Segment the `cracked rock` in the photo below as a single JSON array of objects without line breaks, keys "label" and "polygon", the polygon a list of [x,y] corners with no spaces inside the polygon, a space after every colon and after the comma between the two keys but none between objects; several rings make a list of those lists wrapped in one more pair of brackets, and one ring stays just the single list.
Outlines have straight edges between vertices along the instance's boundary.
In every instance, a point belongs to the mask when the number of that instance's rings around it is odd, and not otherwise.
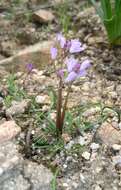
[{"label": "cracked rock", "polygon": [[55,18],[55,17],[52,13],[52,12],[45,10],[40,9],[40,10],[35,12],[33,15],[33,19],[37,22],[41,23],[45,23],[52,22]]},{"label": "cracked rock", "polygon": [[96,140],[108,146],[111,146],[115,144],[120,144],[121,142],[121,131],[119,130],[118,130],[112,126],[113,125],[107,122],[104,122],[101,126],[97,131],[96,136],[95,135]]},{"label": "cracked rock", "polygon": [[42,165],[39,165],[35,163],[31,162],[26,162],[28,163],[24,163],[24,170],[25,178],[29,179],[31,182],[32,186],[32,190],[49,190],[52,188],[50,187],[51,181],[53,177],[52,173],[46,168]]},{"label": "cracked rock", "polygon": [[30,100],[24,100],[20,102],[17,102],[15,100],[12,104],[12,106],[6,110],[6,114],[7,116],[11,116],[21,114],[23,114],[28,107],[30,103]]},{"label": "cracked rock", "polygon": [[19,134],[21,130],[19,126],[14,122],[16,121],[6,121],[0,125],[0,143],[2,143],[14,138],[15,136]]},{"label": "cracked rock", "polygon": [[37,163],[31,162],[27,160],[24,160],[20,154],[18,153],[17,146],[14,142],[8,141],[1,145],[0,146],[0,190],[30,190],[28,189],[35,190],[51,190],[51,181],[53,177],[52,173],[46,168],[42,165],[38,165]]}]

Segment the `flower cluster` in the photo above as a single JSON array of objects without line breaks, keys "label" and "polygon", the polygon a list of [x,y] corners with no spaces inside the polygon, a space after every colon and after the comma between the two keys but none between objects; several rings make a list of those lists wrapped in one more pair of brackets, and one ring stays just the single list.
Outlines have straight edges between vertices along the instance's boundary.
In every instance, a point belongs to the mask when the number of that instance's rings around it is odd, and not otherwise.
[{"label": "flower cluster", "polygon": [[[77,39],[67,40],[62,34],[58,34],[56,38],[56,42],[59,44],[62,51],[65,56],[64,56],[63,60],[60,60],[65,63],[63,64],[61,64],[61,68],[58,69],[57,75],[63,79],[65,83],[69,83],[74,81],[80,77],[86,76],[87,70],[90,66],[90,61],[88,59],[84,60],[81,64],[79,60],[74,58],[74,54],[77,53],[79,53],[85,50],[85,46]],[[50,52],[52,60],[56,60],[57,59],[59,55],[59,51],[58,48],[54,47],[52,47]]]}]

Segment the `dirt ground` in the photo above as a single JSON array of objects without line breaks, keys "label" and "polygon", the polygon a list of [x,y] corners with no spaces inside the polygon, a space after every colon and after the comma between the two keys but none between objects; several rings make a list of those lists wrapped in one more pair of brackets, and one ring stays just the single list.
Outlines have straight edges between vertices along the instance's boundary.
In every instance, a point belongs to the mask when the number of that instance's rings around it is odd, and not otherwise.
[{"label": "dirt ground", "polygon": [[[51,72],[51,67],[40,70],[41,66],[35,65],[35,69],[25,82],[26,73],[15,70],[15,79],[7,79],[11,74],[5,69],[1,70],[1,79],[0,96],[4,102],[0,108],[1,112],[0,116],[1,122],[12,118],[21,128],[21,132],[16,141],[18,144],[18,149],[24,159],[27,159],[38,164],[42,164],[50,169],[55,174],[58,170],[56,178],[57,185],[56,190],[121,190],[121,180],[120,176],[121,172],[121,124],[120,120],[121,108],[121,47],[110,48],[105,30],[99,18],[92,7],[87,2],[75,0],[69,3],[67,14],[71,20],[69,27],[68,35],[73,38],[79,38],[81,42],[86,45],[86,49],[84,53],[80,54],[80,58],[88,57],[91,61],[92,67],[86,78],[73,85],[71,91],[68,106],[70,110],[67,115],[63,138],[63,142],[56,142],[55,137],[53,139],[53,131],[50,130],[45,132],[45,128],[47,128],[49,119],[55,120],[54,95],[52,89],[57,87],[56,76]],[[10,57],[26,47],[47,40],[52,40],[56,33],[61,31],[61,22],[59,16],[59,5],[53,1],[25,0],[21,3],[14,0],[9,2],[1,0],[0,5],[0,60]],[[34,21],[32,16],[33,12],[41,8],[51,11],[57,18],[51,23],[39,23]],[[26,108],[23,112],[16,111],[16,103],[21,107],[23,100],[28,102]],[[14,85],[18,87],[16,95],[11,91],[9,80]],[[44,97],[44,101],[39,104],[36,100],[37,96]],[[108,108],[108,111],[102,115],[102,108]],[[43,145],[50,145],[44,149]],[[105,133],[104,127],[106,125],[106,131]],[[12,109],[15,109],[15,115]],[[52,127],[53,125],[48,125]]]}]

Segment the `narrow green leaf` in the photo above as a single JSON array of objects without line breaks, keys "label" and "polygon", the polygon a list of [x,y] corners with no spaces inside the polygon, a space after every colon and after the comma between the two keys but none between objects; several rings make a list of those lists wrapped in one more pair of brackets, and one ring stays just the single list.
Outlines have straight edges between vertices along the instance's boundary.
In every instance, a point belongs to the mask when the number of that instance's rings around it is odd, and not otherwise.
[{"label": "narrow green leaf", "polygon": [[91,0],[91,1],[100,17],[101,17],[102,20],[104,25],[107,32],[108,38],[110,43],[115,45],[118,44],[116,45],[121,45],[121,0],[113,0],[115,1],[109,0],[101,0],[100,3],[101,1],[100,8],[97,4],[95,0]]},{"label": "narrow green leaf", "polygon": [[112,19],[113,16],[112,11],[111,4],[110,0],[101,0],[101,5],[103,12],[104,16],[104,20]]}]

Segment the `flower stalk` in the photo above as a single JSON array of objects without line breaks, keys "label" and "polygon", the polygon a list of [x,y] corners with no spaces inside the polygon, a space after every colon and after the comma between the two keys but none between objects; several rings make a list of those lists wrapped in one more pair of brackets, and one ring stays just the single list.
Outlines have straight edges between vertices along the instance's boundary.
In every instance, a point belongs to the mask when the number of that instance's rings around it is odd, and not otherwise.
[{"label": "flower stalk", "polygon": [[61,118],[61,114],[62,104],[62,80],[60,77],[58,92],[57,108],[56,122],[57,134],[58,138],[62,133]]},{"label": "flower stalk", "polygon": [[[58,90],[57,107],[56,123],[57,135],[58,139],[62,134],[64,125],[64,121],[67,107],[68,100],[71,88],[71,86],[73,82],[81,77],[83,77],[87,74],[87,70],[90,66],[90,61],[87,59],[80,63],[80,61],[79,60],[74,58],[74,54],[76,53],[76,54],[84,51],[85,49],[85,45],[81,45],[83,44],[78,40],[80,39],[67,40],[62,34],[58,34],[57,37],[56,41],[57,47],[52,47],[50,51],[51,55],[51,58],[53,61],[54,70],[56,71],[57,77],[59,80]],[[62,91],[64,86],[68,86],[67,89],[67,94],[63,103]],[[59,45],[61,47],[58,49]],[[56,63],[55,65],[55,61],[56,59]]]}]

